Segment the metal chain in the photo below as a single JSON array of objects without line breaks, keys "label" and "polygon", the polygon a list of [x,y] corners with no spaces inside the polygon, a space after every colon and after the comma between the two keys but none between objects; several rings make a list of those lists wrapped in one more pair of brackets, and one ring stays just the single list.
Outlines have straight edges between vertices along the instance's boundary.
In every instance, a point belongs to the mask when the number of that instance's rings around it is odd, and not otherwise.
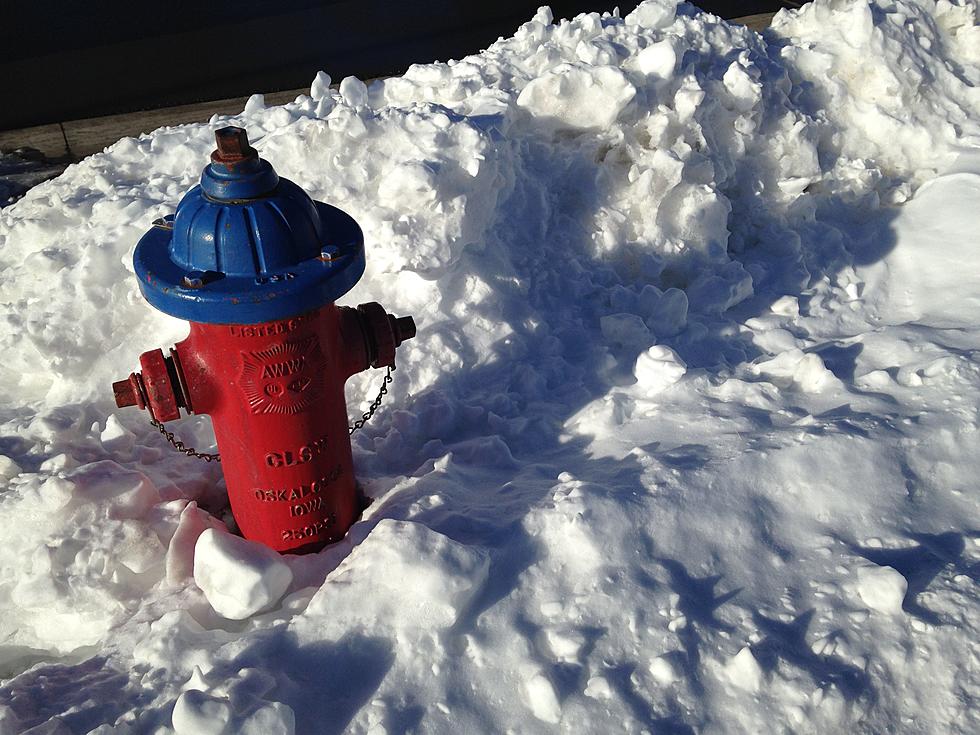
[{"label": "metal chain", "polygon": [[209,462],[215,461],[220,462],[220,454],[211,454],[199,452],[192,447],[188,447],[180,440],[176,438],[174,433],[167,430],[162,423],[151,417],[150,424],[156,427],[167,440],[176,450],[189,456],[199,458]]},{"label": "metal chain", "polygon": [[384,397],[388,392],[387,386],[393,381],[392,374],[395,369],[394,365],[389,365],[382,381],[381,387],[377,396],[371,404],[368,411],[362,414],[361,418],[354,422],[354,424],[348,427],[349,432],[349,436],[364,426],[373,416],[381,404]]},{"label": "metal chain", "polygon": [[[348,426],[349,436],[362,428],[373,416],[381,405],[384,397],[388,392],[388,385],[393,382],[392,374],[395,369],[395,365],[389,365],[383,378],[380,390],[377,396],[372,402],[367,412],[363,413],[360,419]],[[174,433],[167,430],[163,424],[154,418],[150,419],[150,424],[156,427],[159,431],[176,450],[191,457],[202,459],[207,462],[221,461],[219,454],[212,454],[200,452],[193,448],[186,445],[176,437]]]}]

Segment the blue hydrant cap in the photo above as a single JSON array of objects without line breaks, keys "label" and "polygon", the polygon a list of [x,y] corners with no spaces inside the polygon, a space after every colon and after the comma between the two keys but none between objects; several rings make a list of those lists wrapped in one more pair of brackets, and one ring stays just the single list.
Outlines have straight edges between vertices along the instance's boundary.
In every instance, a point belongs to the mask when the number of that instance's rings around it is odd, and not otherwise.
[{"label": "blue hydrant cap", "polygon": [[201,183],[190,190],[179,203],[175,214],[156,221],[153,228],[140,239],[134,254],[134,266],[143,295],[151,305],[172,316],[201,323],[252,324],[289,318],[318,308],[339,298],[354,286],[365,270],[363,236],[357,223],[341,210],[310,198],[298,185],[277,175],[272,166],[249,145],[244,128],[227,127],[216,131],[217,148],[201,177]]}]

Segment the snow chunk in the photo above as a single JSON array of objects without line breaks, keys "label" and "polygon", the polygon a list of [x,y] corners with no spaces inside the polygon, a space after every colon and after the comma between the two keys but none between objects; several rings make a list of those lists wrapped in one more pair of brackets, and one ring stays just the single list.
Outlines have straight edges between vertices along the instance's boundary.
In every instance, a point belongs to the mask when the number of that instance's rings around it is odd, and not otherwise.
[{"label": "snow chunk", "polygon": [[[406,627],[443,628],[453,625],[473,596],[482,586],[488,574],[489,560],[483,551],[458,543],[417,523],[383,519],[362,543],[345,559],[312,599],[307,609],[307,615],[323,615],[333,619],[339,625],[357,621],[363,624],[402,628]],[[372,600],[370,607],[363,604],[366,599]]]},{"label": "snow chunk", "polygon": [[754,693],[758,691],[763,678],[763,673],[761,668],[750,648],[745,646],[725,664],[725,673],[733,685],[747,692]]},{"label": "snow chunk", "polygon": [[637,68],[644,74],[661,79],[667,79],[673,76],[677,65],[678,53],[676,42],[669,38],[651,45],[640,51],[636,58]]},{"label": "snow chunk", "polygon": [[561,720],[561,708],[557,694],[553,685],[545,674],[537,672],[526,681],[524,688],[528,703],[534,716],[545,722],[556,724]]},{"label": "snow chunk", "polygon": [[21,467],[12,459],[4,455],[0,455],[0,480],[9,480],[22,472]]},{"label": "snow chunk", "polygon": [[634,368],[637,385],[646,394],[652,394],[659,393],[677,382],[686,374],[687,368],[685,362],[671,349],[663,345],[654,345],[638,356]]},{"label": "snow chunk", "polygon": [[246,102],[242,114],[245,116],[252,116],[261,111],[265,110],[266,107],[264,95],[260,93],[255,93],[250,96]]},{"label": "snow chunk", "polygon": [[669,26],[675,21],[677,0],[647,0],[636,7],[625,19],[626,24],[649,29],[661,29]]},{"label": "snow chunk", "polygon": [[131,519],[142,518],[151,507],[160,501],[160,495],[150,480],[142,473],[128,470],[109,459],[81,466],[67,476],[75,485],[76,502],[86,501],[103,505],[109,518],[122,519]]},{"label": "snow chunk", "polygon": [[231,717],[231,709],[227,701],[210,696],[201,691],[192,689],[185,692],[178,697],[172,716],[172,724],[176,735],[222,735],[227,732]]},{"label": "snow chunk", "polygon": [[608,680],[602,676],[596,676],[590,678],[587,683],[586,687],[584,691],[585,696],[595,699],[603,699],[607,700],[612,698],[613,694],[613,690]]},{"label": "snow chunk", "polygon": [[649,669],[651,676],[660,683],[665,685],[674,682],[683,674],[669,655],[657,657],[650,662]]},{"label": "snow chunk", "polygon": [[955,66],[935,52],[949,43],[955,49],[959,44],[944,27],[954,12],[971,13],[970,25],[976,27],[976,3],[961,4],[925,2],[877,3],[860,2],[846,3],[805,3],[799,11],[777,13],[770,30],[785,43],[782,60],[802,83],[811,83],[820,89],[820,103],[829,121],[840,131],[838,145],[844,154],[875,161],[884,170],[911,171],[922,178],[951,163],[959,140],[976,145],[980,131],[977,114],[980,109],[975,80],[957,70],[966,58],[976,54],[975,48],[961,56],[953,50],[950,58],[957,60]]},{"label": "snow chunk", "polygon": [[546,628],[543,632],[544,641],[556,659],[560,661],[571,663],[577,662],[580,654],[586,642],[584,634],[575,628]]},{"label": "snow chunk", "polygon": [[135,435],[124,426],[123,426],[114,413],[108,417],[105,428],[100,435],[100,439],[104,448],[111,452],[127,452],[133,449],[135,441]]},{"label": "snow chunk", "polygon": [[907,589],[907,581],[904,576],[892,567],[886,566],[869,565],[860,567],[857,571],[857,592],[861,599],[872,609],[885,613],[902,613],[902,605]]},{"label": "snow chunk", "polygon": [[295,729],[295,714],[292,708],[283,703],[275,702],[263,706],[250,715],[240,726],[237,731],[241,735],[294,735]]},{"label": "snow chunk", "polygon": [[195,553],[195,547],[200,536],[206,529],[211,528],[219,529],[221,525],[220,521],[199,508],[195,502],[190,502],[181,512],[175,532],[170,541],[166,556],[166,574],[168,582],[175,584],[193,574]]},{"label": "snow chunk", "polygon": [[558,66],[530,82],[521,92],[516,103],[538,118],[551,121],[558,126],[579,129],[608,128],[636,94],[636,89],[619,69],[611,66],[589,66],[577,63],[571,64],[566,63]]},{"label": "snow chunk", "polygon": [[329,74],[321,70],[317,74],[311,85],[311,90],[310,95],[312,99],[319,101],[330,97],[331,93],[331,86],[332,80]]},{"label": "snow chunk", "polygon": [[350,107],[358,107],[367,105],[368,101],[368,91],[364,82],[354,76],[347,76],[341,82],[339,86],[340,94]]},{"label": "snow chunk", "polygon": [[549,6],[540,6],[537,10],[533,19],[533,21],[540,23],[545,26],[548,26],[552,24],[554,19],[553,12]]},{"label": "snow chunk", "polygon": [[796,347],[750,367],[752,372],[763,377],[780,388],[796,390],[806,393],[820,392],[837,381],[836,377],[826,367],[819,355],[812,353],[804,353]]},{"label": "snow chunk", "polygon": [[971,163],[975,171],[954,173],[934,179],[921,189],[901,210],[893,226],[898,236],[898,245],[883,261],[867,268],[871,282],[868,295],[877,305],[882,317],[889,323],[922,322],[941,327],[973,327],[980,302],[980,259],[975,240],[958,234],[975,229],[980,203],[980,160],[976,159]]},{"label": "snow chunk", "polygon": [[643,319],[636,314],[624,313],[604,315],[600,319],[600,326],[603,336],[613,345],[629,347],[641,347],[649,344],[652,340],[652,336]]},{"label": "snow chunk", "polygon": [[208,528],[202,532],[196,543],[193,567],[194,580],[216,612],[229,619],[242,620],[272,606],[282,597],[292,580],[292,572],[276,552],[260,544],[251,542],[215,528]]}]

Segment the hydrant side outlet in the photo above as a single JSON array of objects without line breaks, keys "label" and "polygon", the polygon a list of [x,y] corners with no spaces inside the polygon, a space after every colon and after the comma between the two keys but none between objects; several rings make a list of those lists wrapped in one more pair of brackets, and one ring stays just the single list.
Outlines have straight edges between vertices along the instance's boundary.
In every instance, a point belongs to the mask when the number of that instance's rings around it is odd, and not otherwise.
[{"label": "hydrant side outlet", "polygon": [[396,347],[416,334],[412,318],[391,316],[378,303],[363,304],[355,310],[332,303],[356,284],[364,269],[363,235],[355,221],[337,208],[310,199],[298,186],[280,176],[252,149],[242,128],[225,128],[216,132],[217,148],[198,185],[185,194],[174,216],[158,220],[137,246],[133,259],[142,292],[152,306],[190,322],[190,335],[166,355],[157,349],[140,356],[142,371],[112,385],[117,405],[144,408],[159,422],[177,419],[181,410],[211,416],[233,513],[245,537],[260,541],[279,551],[306,552],[342,538],[359,512],[343,385],[350,376],[369,367],[392,366]]}]

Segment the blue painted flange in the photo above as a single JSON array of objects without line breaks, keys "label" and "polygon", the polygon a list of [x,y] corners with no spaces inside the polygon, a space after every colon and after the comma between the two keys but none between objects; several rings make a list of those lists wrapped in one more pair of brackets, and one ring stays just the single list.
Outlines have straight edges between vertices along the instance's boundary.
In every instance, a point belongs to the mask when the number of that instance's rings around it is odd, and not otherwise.
[{"label": "blue painted flange", "polygon": [[284,319],[319,308],[338,299],[356,284],[365,268],[362,232],[356,222],[343,211],[324,203],[313,201],[299,186],[281,177],[249,146],[243,129],[227,128],[217,131],[218,149],[201,176],[201,184],[191,189],[178,205],[175,215],[156,222],[137,244],[133,261],[142,293],[150,304],[169,315],[195,322],[226,324],[254,324]]}]

